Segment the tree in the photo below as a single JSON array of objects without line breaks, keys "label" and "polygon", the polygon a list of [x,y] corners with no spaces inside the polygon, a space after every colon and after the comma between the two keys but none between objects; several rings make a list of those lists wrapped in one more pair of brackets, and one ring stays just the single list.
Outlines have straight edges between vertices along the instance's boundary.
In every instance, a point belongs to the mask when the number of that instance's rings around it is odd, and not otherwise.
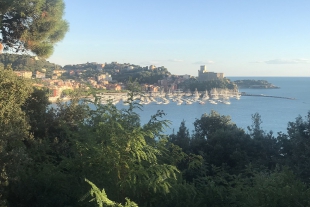
[{"label": "tree", "polygon": [[185,121],[183,120],[180,125],[179,130],[176,135],[174,134],[170,135],[170,141],[174,144],[178,145],[180,147],[186,152],[188,150],[190,142],[190,137],[188,128],[185,125]]},{"label": "tree", "polygon": [[232,194],[234,195],[236,203],[237,204],[233,206],[239,206],[243,207],[250,206],[270,206],[279,207],[302,206],[309,206],[310,202],[309,200],[310,192],[308,186],[304,183],[297,179],[295,174],[287,168],[285,168],[282,170],[277,169],[273,172],[269,173],[261,172],[252,174],[255,175],[250,179],[244,179],[240,180],[238,184],[232,189]]},{"label": "tree", "polygon": [[162,154],[159,146],[160,142],[152,142],[147,140],[160,136],[163,124],[160,119],[161,113],[154,115],[148,123],[142,127],[140,125],[140,117],[132,110],[136,108],[130,107],[126,110],[118,110],[112,103],[104,106],[96,105],[96,109],[91,112],[92,116],[80,130],[75,138],[79,160],[84,160],[77,166],[72,166],[72,171],[79,172],[84,176],[92,180],[99,185],[105,186],[108,196],[117,202],[124,202],[125,197],[129,197],[139,203],[152,203],[156,194],[166,194],[170,191],[171,185],[171,181],[176,179],[176,175],[178,171],[175,166],[160,162],[160,158]]},{"label": "tree", "polygon": [[279,156],[280,146],[273,134],[271,130],[268,134],[262,129],[261,125],[262,121],[261,120],[261,116],[257,113],[255,113],[252,117],[252,125],[247,127],[250,133],[249,134],[253,140],[251,144],[255,144],[250,152],[253,158],[253,163],[255,163],[259,166],[263,166],[269,168],[269,169],[274,168],[275,168],[277,163],[278,163],[280,157]]},{"label": "tree", "polygon": [[45,123],[44,123],[46,119],[46,112],[49,104],[47,93],[47,89],[44,89],[34,88],[32,93],[31,94],[26,100],[24,104],[22,106],[23,112],[24,110],[27,116],[28,122],[30,125],[30,132],[36,137],[43,137],[39,135],[39,131],[42,134],[44,134],[45,128],[43,127]]},{"label": "tree", "polygon": [[236,126],[232,121],[231,123],[231,118],[228,116],[222,116],[218,113],[217,112],[212,110],[210,114],[203,114],[200,119],[198,119],[194,122],[195,130],[195,138],[206,139],[210,138],[217,130],[221,129],[236,128]]},{"label": "tree", "polygon": [[100,207],[106,206],[117,207],[137,207],[139,206],[135,203],[126,198],[126,204],[124,205],[119,204],[113,201],[109,200],[106,194],[104,189],[100,190],[97,186],[90,181],[86,179],[86,182],[90,184],[92,187],[90,193],[91,196],[96,198],[91,199],[91,201],[96,201],[99,206]]},{"label": "tree", "polygon": [[3,196],[4,188],[8,186],[9,182],[16,179],[17,173],[27,161],[27,156],[24,151],[24,147],[23,142],[29,138],[29,134],[28,132],[29,126],[26,120],[25,114],[21,108],[26,99],[30,94],[32,90],[31,85],[27,81],[16,76],[13,71],[0,69],[0,158],[0,168],[1,172],[0,179],[0,197]]},{"label": "tree", "polygon": [[310,110],[304,120],[300,115],[296,118],[295,122],[289,122],[288,127],[288,137],[284,136],[280,137],[283,139],[281,140],[282,146],[282,151],[286,151],[286,158],[289,159],[292,168],[298,176],[306,182],[310,183],[309,176],[310,178],[310,158],[309,160],[310,154]]},{"label": "tree", "polygon": [[248,131],[249,129],[250,134],[253,139],[260,139],[265,136],[265,132],[262,130],[261,125],[262,122],[261,117],[258,113],[253,114],[255,115],[252,114],[252,125],[247,127]]},{"label": "tree", "polygon": [[46,58],[50,56],[53,52],[53,45],[57,42],[63,39],[65,34],[68,30],[68,23],[62,19],[64,12],[64,4],[63,0],[22,0],[24,1],[16,0],[0,0],[0,43],[2,42],[5,51],[22,52],[32,52],[38,56]]}]

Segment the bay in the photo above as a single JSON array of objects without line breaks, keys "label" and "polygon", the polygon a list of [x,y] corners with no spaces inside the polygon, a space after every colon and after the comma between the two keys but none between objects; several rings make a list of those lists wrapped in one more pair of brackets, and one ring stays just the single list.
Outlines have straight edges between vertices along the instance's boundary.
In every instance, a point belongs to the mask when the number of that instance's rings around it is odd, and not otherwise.
[{"label": "bay", "polygon": [[[212,105],[214,104],[207,103],[203,105],[196,103],[189,105],[177,105],[173,101],[169,104],[165,105],[148,104],[143,106],[142,111],[137,111],[141,117],[141,123],[147,123],[151,116],[156,113],[157,110],[162,110],[167,114],[164,118],[171,122],[170,128],[166,128],[166,134],[171,134],[174,130],[176,133],[183,119],[191,132],[194,128],[193,124],[196,119],[200,118],[202,114],[211,112],[212,109],[223,115],[228,115],[237,126],[247,131],[247,126],[250,126],[252,122],[251,115],[257,113],[261,115],[263,131],[264,130],[268,132],[271,130],[275,133],[280,132],[286,133],[288,122],[293,121],[299,115],[305,117],[310,109],[310,77],[228,77],[231,81],[244,79],[265,80],[275,85],[280,87],[280,89],[240,89],[240,92],[245,92],[251,94],[261,94],[275,96],[295,98],[294,100],[268,97],[242,96],[240,100],[237,100],[233,98],[230,99],[231,105],[222,104]],[[124,107],[121,103],[116,105],[119,109]]]}]

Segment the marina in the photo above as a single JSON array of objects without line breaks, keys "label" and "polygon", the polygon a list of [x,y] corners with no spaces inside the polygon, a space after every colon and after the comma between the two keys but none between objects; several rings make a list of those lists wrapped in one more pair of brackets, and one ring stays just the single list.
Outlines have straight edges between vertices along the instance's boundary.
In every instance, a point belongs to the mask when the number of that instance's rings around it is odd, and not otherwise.
[{"label": "marina", "polygon": [[[143,108],[136,110],[141,119],[141,123],[147,123],[150,117],[155,114],[158,110],[163,110],[166,114],[165,118],[171,122],[171,125],[164,131],[169,134],[178,129],[182,120],[186,120],[186,125],[190,131],[194,129],[193,122],[204,113],[209,113],[214,110],[221,114],[230,116],[233,122],[238,126],[246,130],[251,123],[251,115],[257,113],[261,115],[263,123],[262,124],[263,129],[268,131],[271,130],[276,133],[281,131],[285,132],[289,121],[294,121],[298,115],[304,116],[309,109],[310,103],[309,93],[306,92],[310,86],[309,78],[276,78],[272,77],[268,78],[264,77],[268,81],[280,86],[280,89],[243,89],[239,92],[234,94],[228,92],[228,99],[223,99],[221,95],[217,95],[219,99],[213,99],[211,91],[198,91],[193,93],[185,92],[163,93],[165,92],[151,93],[140,93],[135,96],[135,102],[140,103]],[[100,98],[100,103],[103,104],[110,102],[120,109],[126,108],[129,103],[127,101],[128,97],[128,93],[103,93],[98,95]],[[94,101],[94,98],[86,97],[89,101]],[[236,79],[240,79],[240,77],[233,77],[232,80]],[[221,94],[221,90],[217,90],[217,94]],[[224,101],[228,101],[225,105]],[[56,104],[51,105],[56,107]],[[256,79],[263,79],[259,77]],[[199,98],[197,100],[197,93]]]},{"label": "marina", "polygon": [[[202,92],[198,92],[197,90],[192,93],[188,92],[165,93],[161,92],[157,93],[139,93],[133,96],[133,100],[142,105],[154,104],[159,105],[175,104],[176,105],[189,105],[197,103],[203,105],[207,103],[214,104],[219,104],[217,103],[226,104],[231,104],[230,99],[240,100],[240,92],[226,89],[212,89],[210,93],[207,91]],[[101,104],[105,104],[109,103],[116,104],[121,103],[124,105],[128,105],[128,94],[124,93],[102,93],[97,95],[97,99],[99,100]],[[96,99],[91,97],[89,100],[93,101]]]}]

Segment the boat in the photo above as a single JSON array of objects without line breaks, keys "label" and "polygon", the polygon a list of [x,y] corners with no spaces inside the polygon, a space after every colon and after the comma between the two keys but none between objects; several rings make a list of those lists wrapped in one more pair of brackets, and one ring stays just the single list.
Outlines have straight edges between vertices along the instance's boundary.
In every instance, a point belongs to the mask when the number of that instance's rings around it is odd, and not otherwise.
[{"label": "boat", "polygon": [[189,105],[193,103],[193,102],[189,100],[185,100],[186,105]]},{"label": "boat", "polygon": [[212,89],[211,90],[211,98],[215,100],[219,99],[217,90],[218,89],[214,88]]},{"label": "boat", "polygon": [[208,100],[209,98],[208,91],[206,90],[202,98],[202,100]]},{"label": "boat", "polygon": [[216,104],[218,103],[213,100],[210,100],[208,101],[212,104]]},{"label": "boat", "polygon": [[196,101],[199,99],[199,94],[197,90],[196,88],[193,96],[193,100]]}]

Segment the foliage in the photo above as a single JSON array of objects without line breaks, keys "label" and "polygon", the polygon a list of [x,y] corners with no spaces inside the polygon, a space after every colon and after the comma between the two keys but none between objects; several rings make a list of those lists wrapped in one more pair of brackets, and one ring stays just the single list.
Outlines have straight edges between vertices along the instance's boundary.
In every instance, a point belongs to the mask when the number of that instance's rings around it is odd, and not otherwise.
[{"label": "foliage", "polygon": [[278,88],[280,88],[272,84],[265,80],[237,80],[233,82],[240,88],[269,88],[267,89],[271,88],[273,89]]},{"label": "foliage", "polygon": [[34,72],[38,71],[41,72],[45,72],[50,76],[52,75],[52,71],[56,68],[60,68],[61,66],[49,62],[43,59],[38,59],[37,61],[34,57],[27,55],[21,55],[5,53],[6,54],[0,54],[0,64],[2,63],[4,68],[10,66],[15,70],[20,71],[22,70]]},{"label": "foliage", "polygon": [[207,139],[218,130],[221,129],[226,129],[235,128],[236,126],[232,121],[231,123],[231,118],[228,116],[222,116],[215,111],[213,109],[210,114],[203,114],[200,119],[198,119],[194,122],[195,130],[195,135],[194,135],[196,139]]},{"label": "foliage", "polygon": [[[288,134],[280,133],[276,137],[270,132],[266,133],[261,126],[262,120],[259,114],[252,115],[252,124],[248,128],[248,133],[234,124],[229,117],[221,115],[214,111],[209,114],[204,114],[194,122],[195,130],[190,134],[183,120],[177,133],[168,136],[164,134],[165,128],[169,126],[169,121],[164,119],[165,113],[160,110],[152,116],[146,124],[141,124],[139,113],[141,106],[133,100],[134,95],[139,93],[139,88],[136,82],[130,82],[129,104],[128,108],[119,109],[110,103],[105,105],[99,104],[100,97],[95,97],[95,102],[87,102],[79,99],[79,94],[72,94],[70,102],[59,102],[51,106],[47,98],[47,90],[34,88],[24,79],[19,78],[10,70],[0,69],[0,158],[1,175],[0,182],[1,205],[22,207],[31,206],[78,206],[89,207],[94,205],[103,206],[160,206],[172,207],[187,206],[309,206],[309,149],[310,111],[304,119],[300,116],[288,124]],[[88,202],[86,195],[92,195],[92,202]],[[89,183],[93,187],[89,193],[89,187]],[[93,181],[86,183],[85,178]],[[126,198],[134,199],[134,203]]]},{"label": "foliage", "polygon": [[194,91],[197,89],[199,91],[209,91],[213,88],[232,89],[237,89],[237,85],[232,82],[228,79],[227,78],[221,79],[216,80],[206,81],[201,82],[194,78],[191,78],[187,80],[180,84],[179,83],[179,87],[185,91],[187,90]]},{"label": "foliage", "polygon": [[255,162],[257,165],[266,167],[270,169],[275,169],[276,165],[280,162],[281,156],[280,157],[279,152],[281,149],[281,145],[277,139],[273,135],[272,131],[271,130],[268,134],[262,129],[261,125],[262,121],[261,120],[261,116],[257,113],[255,113],[252,117],[252,125],[248,127],[250,137],[251,135],[253,148],[251,152],[252,156],[255,157]]},{"label": "foliage", "polygon": [[97,66],[97,64],[86,62],[88,63],[83,64],[71,65],[65,65],[64,68],[66,70],[85,70],[87,69],[96,70]]},{"label": "foliage", "polygon": [[11,70],[6,70],[0,69],[0,158],[0,196],[4,196],[4,190],[10,182],[17,179],[18,172],[22,169],[24,164],[28,161],[23,142],[31,138],[28,132],[29,126],[27,122],[25,114],[21,108],[26,99],[30,94],[32,90],[31,85],[26,80],[18,78]]},{"label": "foliage", "polygon": [[183,151],[187,152],[189,149],[190,141],[191,137],[190,137],[188,128],[185,126],[185,122],[184,119],[181,123],[180,128],[179,126],[179,131],[175,134],[170,135],[170,142],[177,145],[183,149]]},{"label": "foliage", "polygon": [[310,178],[310,159],[309,161],[310,151],[310,110],[304,120],[300,115],[296,118],[295,122],[288,122],[288,132],[287,136],[281,135],[281,141],[284,145],[282,149],[284,153],[286,160],[290,160],[289,164],[297,175],[305,181],[305,182],[310,183],[309,176]]},{"label": "foliage", "polygon": [[47,89],[42,88],[44,89],[35,88],[34,86],[33,91],[30,95],[25,101],[25,102],[22,106],[22,110],[26,113],[29,125],[31,126],[30,131],[34,136],[35,137],[42,137],[37,133],[44,128],[43,125],[46,119],[45,114],[46,114],[46,110],[49,104],[47,93],[48,93]]},{"label": "foliage", "polygon": [[118,204],[108,199],[104,189],[102,189],[102,191],[94,184],[88,180],[86,178],[86,182],[90,184],[92,187],[90,193],[91,197],[92,196],[96,198],[91,199],[90,202],[92,201],[96,201],[99,207],[107,206],[116,207],[137,207],[139,206],[135,203],[126,198],[126,202],[125,205]]},{"label": "foliage", "polygon": [[297,179],[293,172],[285,168],[283,170],[277,169],[271,173],[260,172],[262,173],[254,173],[254,177],[250,180],[246,179],[240,180],[241,181],[236,188],[233,189],[233,193],[235,193],[237,199],[236,206],[272,206],[276,207],[305,206],[309,206],[310,202],[309,198],[310,194],[309,188],[303,183]]},{"label": "foliage", "polygon": [[92,171],[85,171],[85,176],[90,178],[100,184],[104,183],[108,192],[111,192],[112,199],[122,203],[125,197],[129,197],[141,202],[151,202],[151,195],[158,193],[168,193],[171,186],[170,184],[171,180],[176,179],[176,173],[179,171],[173,166],[162,163],[158,160],[162,154],[156,142],[152,142],[153,144],[148,144],[148,139],[154,139],[163,126],[156,121],[157,115],[147,124],[142,128],[139,122],[139,116],[133,111],[133,107],[129,107],[129,110],[118,110],[112,105],[101,106],[96,104],[97,109],[91,112],[92,116],[87,121],[87,125],[80,130],[79,134],[87,135],[87,142],[84,137],[76,137],[79,154],[83,154],[83,158],[93,157],[85,160],[85,165],[92,165],[99,172],[109,178],[108,180],[102,180]]},{"label": "foliage", "polygon": [[14,0],[9,1],[1,0],[0,3],[1,6],[0,11],[0,41],[4,46],[4,51],[23,52],[30,51],[41,57],[47,57],[51,55],[53,51],[53,45],[57,42],[63,39],[65,34],[68,30],[68,23],[62,19],[64,12],[64,4],[62,0],[28,0],[24,1]]},{"label": "foliage", "polygon": [[136,80],[138,83],[143,84],[156,84],[158,81],[171,74],[165,67],[161,67],[151,70],[144,68],[138,67],[140,68],[129,70],[120,70],[120,72],[119,73],[112,76],[113,78],[113,80],[115,80],[119,82],[124,82],[128,80],[130,77],[132,80]]}]

